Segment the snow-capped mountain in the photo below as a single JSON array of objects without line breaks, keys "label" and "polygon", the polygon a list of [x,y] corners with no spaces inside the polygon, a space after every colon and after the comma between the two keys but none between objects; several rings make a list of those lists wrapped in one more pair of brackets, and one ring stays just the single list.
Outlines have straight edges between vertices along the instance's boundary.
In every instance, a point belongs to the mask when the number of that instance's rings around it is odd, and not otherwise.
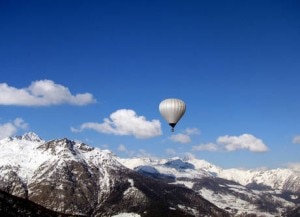
[{"label": "snow-capped mountain", "polygon": [[163,181],[146,177],[133,170],[129,169],[119,162],[117,158],[109,151],[91,147],[86,144],[65,139],[45,141],[33,133],[28,133],[21,136],[11,137],[0,140],[0,190],[5,192],[28,200],[54,211],[66,214],[89,216],[111,216],[123,213],[131,213],[136,216],[229,216],[228,212],[219,208],[205,199],[193,190],[179,185],[168,184]]},{"label": "snow-capped mountain", "polygon": [[206,176],[209,177],[216,177],[234,181],[242,185],[255,185],[263,187],[269,187],[272,189],[282,191],[288,191],[296,193],[300,193],[300,176],[296,173],[289,169],[274,169],[270,170],[264,169],[251,170],[233,169],[223,169],[208,162],[207,161],[194,158],[185,158],[181,159],[177,157],[170,159],[161,159],[141,158],[119,159],[120,162],[129,168],[134,169],[141,168],[141,166],[150,166],[158,169],[160,173],[174,174],[177,177],[185,177],[194,178]]},{"label": "snow-capped mountain", "polygon": [[165,159],[133,158],[135,159],[119,159],[120,162],[129,168],[133,169],[145,176],[149,176],[158,179],[163,180],[170,184],[181,184],[197,192],[206,199],[223,209],[235,215],[241,215],[247,213],[265,216],[283,215],[286,211],[300,205],[300,177],[292,171],[287,169],[261,170],[222,169],[222,168],[209,163],[205,161],[194,158],[187,158],[181,159],[179,158]]},{"label": "snow-capped mountain", "polygon": [[269,187],[276,190],[283,191],[288,191],[298,193],[300,192],[300,177],[296,173],[291,170],[287,169],[281,169],[277,169],[267,170],[266,169],[262,170],[251,170],[231,169],[223,170],[217,175],[220,177],[231,180],[235,181],[243,185],[251,185],[256,184],[254,185]]},{"label": "snow-capped mountain", "polygon": [[[65,138],[56,140],[45,141],[33,133],[27,133],[22,136],[10,137],[0,140],[0,190],[13,195],[29,200],[46,208],[67,215],[100,216],[122,216],[125,212],[132,216],[240,216],[272,216],[281,215],[285,216],[294,215],[299,211],[300,197],[300,176],[289,169],[257,170],[223,169],[206,161],[194,158],[182,158],[162,159],[140,158],[122,159],[117,157],[109,151],[91,147],[83,143],[72,141]],[[26,212],[31,212],[37,208]]]}]

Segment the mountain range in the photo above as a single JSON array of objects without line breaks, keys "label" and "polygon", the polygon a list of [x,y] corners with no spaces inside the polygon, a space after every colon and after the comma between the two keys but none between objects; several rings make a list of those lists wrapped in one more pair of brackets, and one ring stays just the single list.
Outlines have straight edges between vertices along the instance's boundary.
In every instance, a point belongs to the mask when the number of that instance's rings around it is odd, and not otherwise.
[{"label": "mountain range", "polygon": [[[0,214],[7,214],[7,210],[15,210],[15,214],[10,216],[27,216],[23,213],[29,213],[33,216],[68,216],[208,216],[299,216],[300,194],[300,175],[288,169],[258,170],[223,169],[208,162],[191,157],[166,159],[138,158],[123,159],[116,156],[110,151],[92,147],[84,143],[70,140],[66,138],[44,141],[34,133],[30,132],[20,136],[10,137],[0,140],[0,197],[15,202],[7,203],[0,202]],[[27,204],[31,204],[14,209],[19,204]],[[29,211],[25,209],[31,207]]]}]

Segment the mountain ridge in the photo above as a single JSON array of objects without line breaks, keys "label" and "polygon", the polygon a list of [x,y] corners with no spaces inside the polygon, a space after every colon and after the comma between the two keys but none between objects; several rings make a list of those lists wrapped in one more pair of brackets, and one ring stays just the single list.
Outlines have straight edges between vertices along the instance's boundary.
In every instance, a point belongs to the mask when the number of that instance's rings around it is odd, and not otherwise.
[{"label": "mountain ridge", "polygon": [[[230,180],[237,182],[243,185],[254,184],[263,184],[270,187],[274,189],[283,190],[288,190],[294,192],[300,192],[300,177],[297,173],[290,169],[283,168],[269,169],[240,169],[236,168],[224,169],[218,166],[212,164],[204,160],[199,159],[195,158],[186,158],[174,157],[167,159],[158,159],[146,157],[144,158],[121,158],[118,160],[131,169],[133,169],[139,166],[144,165],[161,165],[168,164],[176,168],[176,164],[179,170],[187,164],[189,164],[193,166],[195,170],[199,170],[204,174],[208,176],[213,176]],[[293,181],[296,184],[292,185],[285,183],[285,180]]]},{"label": "mountain ridge", "polygon": [[10,194],[29,200],[54,211],[70,215],[97,216],[111,216],[122,212],[135,213],[144,216],[229,216],[228,212],[224,211],[208,201],[194,191],[183,186],[173,185],[144,176],[135,171],[128,168],[121,164],[112,152],[89,146],[83,143],[73,141],[66,138],[47,141],[41,139],[35,134],[31,133],[20,137],[6,138],[0,141],[0,189]]},{"label": "mountain ridge", "polygon": [[223,169],[204,160],[191,157],[163,159],[145,158],[119,158],[110,151],[92,147],[84,143],[73,141],[66,138],[45,141],[34,133],[27,133],[22,136],[10,137],[0,140],[0,190],[31,201],[56,212],[72,215],[97,216],[111,216],[122,212],[135,213],[141,216],[234,216],[256,215],[265,216],[284,215],[289,212],[296,212],[300,202],[300,185],[299,176],[289,169],[259,170]]},{"label": "mountain ridge", "polygon": [[235,216],[250,212],[254,215],[265,216],[284,215],[285,212],[295,206],[299,205],[300,201],[300,178],[292,171],[287,169],[259,170],[223,169],[204,160],[200,160],[195,158],[181,158],[175,157],[170,159],[152,159],[147,158],[119,159],[126,166],[146,176],[158,179],[163,179],[167,182],[173,184],[180,184],[197,192],[202,196],[219,207],[225,209]]}]

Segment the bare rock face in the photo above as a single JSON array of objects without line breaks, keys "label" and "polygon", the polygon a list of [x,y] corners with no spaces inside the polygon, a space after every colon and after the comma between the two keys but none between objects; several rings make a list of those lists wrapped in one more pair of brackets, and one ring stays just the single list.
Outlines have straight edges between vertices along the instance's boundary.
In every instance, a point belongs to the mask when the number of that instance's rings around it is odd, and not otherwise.
[{"label": "bare rock face", "polygon": [[11,167],[10,165],[8,165],[0,167],[0,171],[2,171],[2,173],[0,177],[0,189],[1,189],[10,194],[15,195],[22,198],[28,198],[28,193],[26,183],[24,183],[22,179],[19,176],[17,172],[18,172],[18,168]]},{"label": "bare rock face", "polygon": [[74,146],[77,145],[73,142],[65,139],[64,140],[52,141],[45,143],[38,147],[38,150],[53,156],[50,160],[43,163],[36,172],[35,171],[32,177],[32,182],[28,184],[29,194],[29,199],[46,207],[59,212],[81,214],[90,213],[97,201],[97,183],[98,177],[97,168],[95,167],[90,168],[88,164],[84,161],[80,161],[76,160],[77,154]]}]

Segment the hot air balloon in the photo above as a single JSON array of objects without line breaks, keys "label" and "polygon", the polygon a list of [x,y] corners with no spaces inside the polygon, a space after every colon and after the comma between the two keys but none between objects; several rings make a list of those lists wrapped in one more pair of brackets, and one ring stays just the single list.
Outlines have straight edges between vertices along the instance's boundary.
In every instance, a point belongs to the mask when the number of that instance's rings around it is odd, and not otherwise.
[{"label": "hot air balloon", "polygon": [[169,124],[172,128],[172,132],[174,132],[174,128],[177,123],[181,118],[184,114],[186,110],[186,106],[184,102],[182,100],[174,98],[170,98],[162,101],[159,105],[159,110],[161,114]]}]

